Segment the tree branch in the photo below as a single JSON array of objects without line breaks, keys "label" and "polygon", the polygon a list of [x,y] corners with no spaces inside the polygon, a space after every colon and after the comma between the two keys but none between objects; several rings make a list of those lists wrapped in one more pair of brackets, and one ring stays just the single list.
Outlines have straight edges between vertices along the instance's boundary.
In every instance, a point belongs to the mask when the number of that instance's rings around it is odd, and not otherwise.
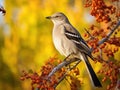
[{"label": "tree branch", "polygon": [[118,21],[117,25],[109,32],[107,36],[100,41],[99,40],[98,45],[101,45],[102,43],[107,41],[113,33],[119,26],[120,25],[120,21]]},{"label": "tree branch", "polygon": [[70,68],[68,68],[68,69],[60,79],[58,82],[58,84],[57,82],[54,86],[55,89],[59,83],[63,80],[64,80],[64,79],[66,76],[68,72],[69,71],[70,71],[76,67],[81,61],[80,58],[76,63],[75,65]]},{"label": "tree branch", "polygon": [[[108,40],[113,33],[120,25],[120,20],[119,20],[116,26],[108,33],[106,37],[105,37],[100,41],[99,41],[97,45],[99,46]],[[95,49],[91,48],[91,52]]]},{"label": "tree branch", "polygon": [[89,31],[85,28],[84,29],[86,32],[90,37],[90,39],[94,39],[95,37],[91,35]]},{"label": "tree branch", "polygon": [[79,60],[81,59],[76,58],[72,58],[69,60],[65,60],[54,68],[49,74],[48,77],[49,78],[57,71],[63,67],[66,66],[70,65],[70,64]]}]

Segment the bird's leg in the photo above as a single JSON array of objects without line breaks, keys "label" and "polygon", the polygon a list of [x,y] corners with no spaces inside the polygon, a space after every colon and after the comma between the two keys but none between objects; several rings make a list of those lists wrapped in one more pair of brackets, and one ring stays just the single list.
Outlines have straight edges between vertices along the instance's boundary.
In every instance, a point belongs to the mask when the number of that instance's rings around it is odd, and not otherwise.
[{"label": "bird's leg", "polygon": [[[64,61],[68,61],[68,62],[72,60],[73,59],[79,60],[79,59],[76,55],[75,53],[72,53],[68,55],[64,60]],[[69,64],[68,66],[68,70],[69,69],[75,65]],[[67,67],[67,66],[66,65],[66,67]]]},{"label": "bird's leg", "polygon": [[70,57],[74,58],[72,57],[74,57],[74,53],[72,53],[68,55],[64,60],[65,61],[71,59]]}]

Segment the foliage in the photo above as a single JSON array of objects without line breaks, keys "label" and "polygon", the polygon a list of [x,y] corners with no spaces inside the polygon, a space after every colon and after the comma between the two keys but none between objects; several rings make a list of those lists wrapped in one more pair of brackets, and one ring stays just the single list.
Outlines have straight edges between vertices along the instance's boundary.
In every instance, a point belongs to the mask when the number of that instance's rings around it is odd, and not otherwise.
[{"label": "foliage", "polygon": [[[95,89],[88,83],[90,83],[89,79],[86,79],[87,75],[85,73],[84,67],[81,62],[77,67],[71,69],[73,70],[69,70],[68,65],[63,67],[53,74],[50,79],[46,80],[47,76],[55,67],[63,62],[56,57],[50,58],[48,57],[53,56],[57,53],[53,46],[52,41],[51,35],[52,25],[49,21],[45,20],[45,17],[59,11],[63,12],[67,15],[74,26],[82,33],[84,32],[84,37],[87,42],[91,48],[93,48],[92,54],[96,57],[95,63],[91,62],[93,67],[96,72],[98,72],[99,78],[103,85],[103,87],[101,90],[106,89],[110,90],[115,88],[119,89],[119,84],[118,82],[120,78],[119,73],[120,75],[120,61],[119,57],[120,51],[119,49],[120,45],[120,32],[119,34],[120,29],[118,27],[112,34],[107,41],[99,45],[99,41],[106,37],[111,30],[115,27],[119,20],[120,16],[120,0],[84,0],[84,2],[81,0],[60,0],[60,2],[53,0],[33,0],[35,1],[29,0],[4,0],[4,8],[6,9],[0,8],[0,12],[6,13],[2,18],[0,24],[0,64],[1,62],[0,69],[2,74],[0,76],[0,90],[28,90],[38,88],[42,89],[47,88],[54,90],[53,86],[58,88],[55,89],[62,90],[66,90],[66,88],[69,90],[77,90],[81,89],[84,90],[91,90]],[[85,17],[84,18],[85,13],[90,13],[94,17],[96,21],[88,23]],[[22,70],[26,70],[22,74],[21,79],[30,79],[21,82],[19,79]],[[84,29],[82,28],[86,27],[86,34]],[[59,81],[62,77],[64,80]],[[87,28],[89,24],[90,28]],[[66,75],[64,73],[67,71]],[[66,76],[63,78],[64,74]],[[71,67],[75,64],[72,64]],[[27,70],[30,69],[30,71]],[[31,82],[31,87],[30,85]]]}]

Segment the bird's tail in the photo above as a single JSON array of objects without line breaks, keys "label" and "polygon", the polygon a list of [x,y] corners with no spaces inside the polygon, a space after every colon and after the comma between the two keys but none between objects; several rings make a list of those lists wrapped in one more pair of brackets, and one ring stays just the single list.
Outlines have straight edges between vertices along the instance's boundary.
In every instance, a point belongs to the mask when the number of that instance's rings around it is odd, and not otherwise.
[{"label": "bird's tail", "polygon": [[93,83],[94,86],[97,87],[102,87],[102,86],[94,71],[89,61],[87,56],[83,53],[82,54],[82,58],[88,71],[90,78]]}]

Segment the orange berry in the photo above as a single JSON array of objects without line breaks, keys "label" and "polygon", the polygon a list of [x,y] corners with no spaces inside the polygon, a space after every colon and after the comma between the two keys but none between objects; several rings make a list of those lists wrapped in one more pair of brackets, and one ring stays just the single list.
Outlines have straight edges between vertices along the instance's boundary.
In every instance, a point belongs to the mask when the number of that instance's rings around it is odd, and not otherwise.
[{"label": "orange berry", "polygon": [[102,82],[105,82],[107,79],[105,76],[102,80]]},{"label": "orange berry", "polygon": [[107,90],[110,90],[110,85],[108,85],[107,88]]}]

